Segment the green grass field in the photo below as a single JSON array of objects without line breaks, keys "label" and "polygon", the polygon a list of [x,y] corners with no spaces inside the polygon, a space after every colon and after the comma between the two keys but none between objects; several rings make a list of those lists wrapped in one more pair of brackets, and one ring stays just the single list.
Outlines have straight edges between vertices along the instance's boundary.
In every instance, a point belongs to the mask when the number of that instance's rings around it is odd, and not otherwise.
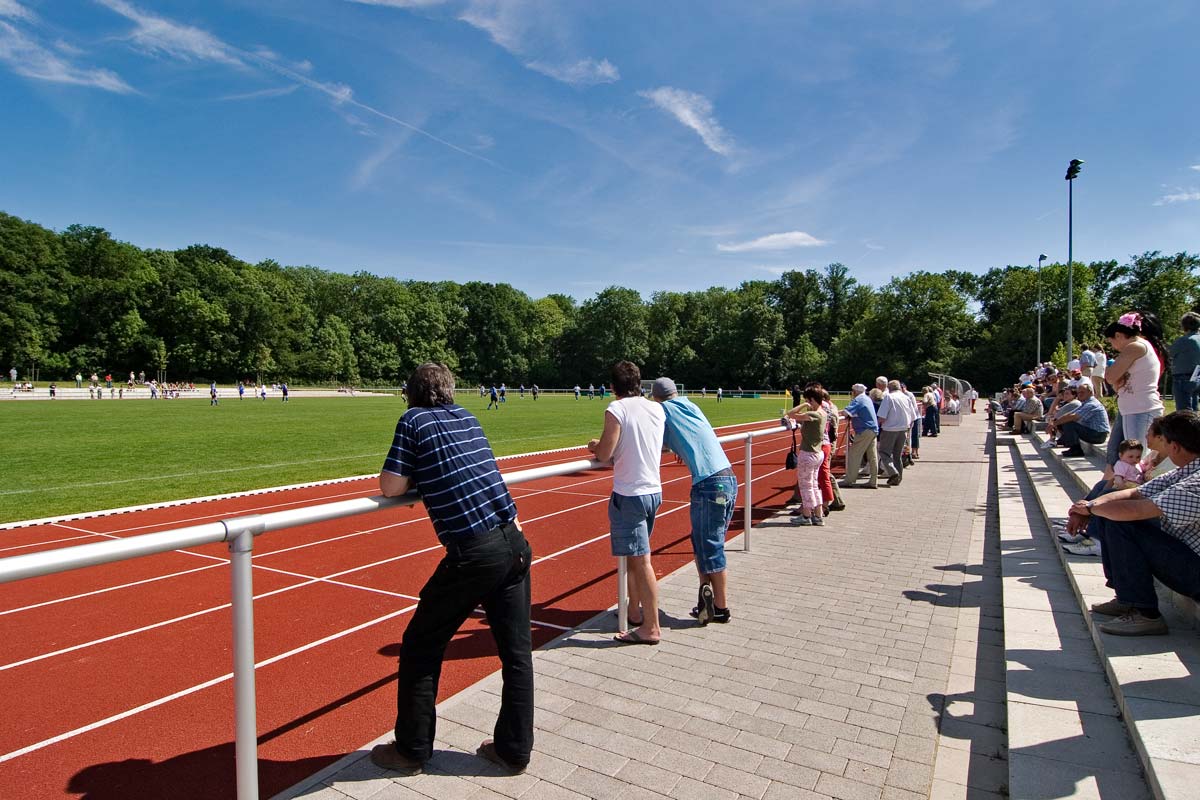
[{"label": "green grass field", "polygon": [[[0,489],[0,522],[21,520],[378,472],[397,420],[407,407],[399,397],[295,398],[290,402],[225,399],[214,409],[203,399],[168,401],[40,401],[0,403],[0,442],[4,443]],[[536,402],[513,395],[502,410],[486,412],[486,401],[471,393],[457,398],[480,418],[498,456],[583,444],[602,430],[605,401],[546,395]],[[728,399],[719,405],[712,396],[697,401],[715,426],[778,417],[784,399]]]}]

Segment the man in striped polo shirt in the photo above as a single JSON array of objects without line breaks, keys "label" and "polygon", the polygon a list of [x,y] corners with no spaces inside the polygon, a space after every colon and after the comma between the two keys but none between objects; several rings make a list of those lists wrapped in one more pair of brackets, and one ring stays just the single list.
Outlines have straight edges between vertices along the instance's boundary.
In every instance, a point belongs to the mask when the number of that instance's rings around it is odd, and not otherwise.
[{"label": "man in striped polo shirt", "polygon": [[524,772],[532,750],[534,713],[529,570],[532,555],[517,518],[517,509],[498,470],[492,450],[475,416],[454,403],[454,378],[442,364],[426,363],[416,369],[406,384],[409,409],[400,419],[380,477],[381,494],[390,498],[414,489],[419,491],[437,535],[447,553],[420,593],[418,605],[402,638],[398,675],[398,708],[394,743],[379,744],[370,755],[376,765],[410,775],[418,774],[432,755],[436,723],[435,704],[444,652],[450,640],[476,607],[482,604],[501,660],[503,685],[500,710],[492,739],[482,743],[477,753],[512,773]]}]

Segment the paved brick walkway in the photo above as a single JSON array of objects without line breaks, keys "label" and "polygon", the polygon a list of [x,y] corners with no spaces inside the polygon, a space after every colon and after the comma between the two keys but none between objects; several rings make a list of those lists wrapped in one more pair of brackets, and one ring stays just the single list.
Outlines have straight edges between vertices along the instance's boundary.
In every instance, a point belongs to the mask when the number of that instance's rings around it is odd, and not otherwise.
[{"label": "paved brick walkway", "polygon": [[995,558],[986,558],[995,526],[988,526],[986,428],[982,413],[923,442],[922,458],[898,488],[846,490],[848,510],[832,515],[824,528],[792,527],[783,515],[754,529],[751,554],[736,552],[741,540],[730,542],[732,624],[698,628],[685,614],[695,601],[695,574],[685,568],[662,581],[665,639],[659,647],[613,647],[611,614],[536,653],[538,726],[534,758],[526,775],[502,777],[472,753],[491,729],[498,704],[499,675],[490,677],[440,706],[439,746],[428,775],[398,779],[374,768],[361,750],[285,796],[324,800],[352,797],[379,800],[520,798],[524,800],[677,798],[684,800],[755,798],[868,800],[1000,796],[1004,771],[1003,659],[996,600]]}]

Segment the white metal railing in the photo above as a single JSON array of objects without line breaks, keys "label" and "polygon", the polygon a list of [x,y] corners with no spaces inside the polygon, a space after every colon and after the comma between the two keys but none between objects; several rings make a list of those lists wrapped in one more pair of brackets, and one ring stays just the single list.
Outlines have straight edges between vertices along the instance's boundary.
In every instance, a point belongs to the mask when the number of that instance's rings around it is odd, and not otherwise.
[{"label": "white metal railing", "polygon": [[[0,584],[225,541],[230,551],[233,630],[233,673],[235,704],[235,748],[237,800],[258,800],[257,740],[252,561],[254,536],[273,531],[388,509],[415,505],[421,497],[411,494],[396,498],[373,496],[263,514],[255,514],[111,541],[55,549],[0,559]],[[781,431],[777,426],[717,437],[720,443],[745,441],[744,484],[746,489],[743,550],[749,551],[752,522],[752,440],[757,436]],[[506,484],[514,485],[608,466],[591,458],[517,471],[503,475]],[[618,564],[618,625],[626,629],[628,605],[625,558],[621,557]]]}]

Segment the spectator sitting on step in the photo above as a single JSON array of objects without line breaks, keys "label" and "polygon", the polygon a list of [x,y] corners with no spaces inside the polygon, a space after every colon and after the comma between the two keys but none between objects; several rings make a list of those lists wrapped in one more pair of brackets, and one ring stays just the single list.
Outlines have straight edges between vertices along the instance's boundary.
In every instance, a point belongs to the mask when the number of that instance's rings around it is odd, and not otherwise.
[{"label": "spectator sitting on step", "polygon": [[1155,577],[1172,590],[1189,597],[1200,597],[1200,414],[1185,410],[1164,416],[1158,426],[1165,441],[1166,454],[1179,467],[1140,486],[1111,492],[1090,500],[1081,500],[1070,507],[1068,531],[1084,529],[1093,518],[1098,521],[1099,536],[1103,543],[1103,566],[1108,585],[1115,590],[1115,599],[1091,606],[1094,613],[1117,618],[1098,626],[1102,633],[1127,636],[1160,635],[1169,632],[1160,612],[1154,582]]},{"label": "spectator sitting on step", "polygon": [[1060,391],[1057,399],[1048,414],[1047,429],[1047,442],[1043,445],[1043,449],[1049,449],[1057,444],[1056,440],[1060,432],[1060,426],[1062,418],[1077,411],[1081,405],[1076,388],[1068,386]]},{"label": "spectator sitting on step", "polygon": [[1109,436],[1110,428],[1107,411],[1102,403],[1094,397],[1091,385],[1082,382],[1076,389],[1080,405],[1078,409],[1058,417],[1055,421],[1056,429],[1059,433],[1059,444],[1067,447],[1063,455],[1069,457],[1082,457],[1084,454],[1080,446],[1081,441],[1096,445],[1103,444]]},{"label": "spectator sitting on step", "polygon": [[1025,424],[1029,422],[1031,431],[1033,423],[1042,418],[1044,414],[1043,404],[1035,395],[1033,386],[1026,386],[1022,392],[1023,400],[1018,402],[1014,407],[1011,429],[1013,433],[1020,434],[1024,433]]}]

